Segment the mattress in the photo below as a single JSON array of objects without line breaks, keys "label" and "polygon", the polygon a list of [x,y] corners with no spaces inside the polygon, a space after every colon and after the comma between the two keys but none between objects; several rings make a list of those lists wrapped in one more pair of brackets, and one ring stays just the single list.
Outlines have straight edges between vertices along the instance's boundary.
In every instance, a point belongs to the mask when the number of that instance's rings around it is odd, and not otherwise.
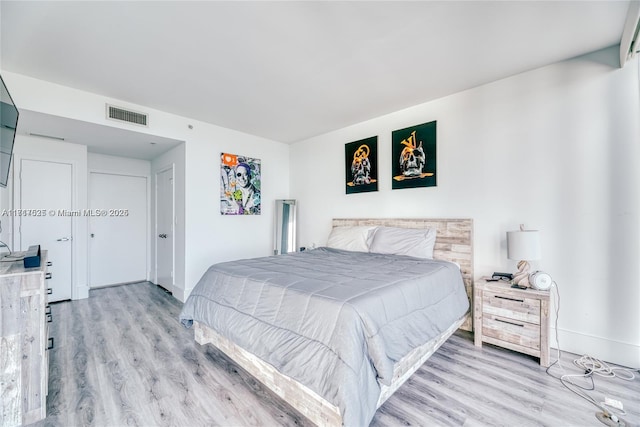
[{"label": "mattress", "polygon": [[368,425],[373,417],[382,384],[390,385],[394,364],[412,350],[440,334],[467,312],[469,305],[460,271],[454,263],[400,256],[319,248],[304,252],[215,264],[206,271],[187,300],[180,315],[180,320],[187,328],[195,319],[273,366],[282,373],[303,384],[339,408],[345,425]]}]

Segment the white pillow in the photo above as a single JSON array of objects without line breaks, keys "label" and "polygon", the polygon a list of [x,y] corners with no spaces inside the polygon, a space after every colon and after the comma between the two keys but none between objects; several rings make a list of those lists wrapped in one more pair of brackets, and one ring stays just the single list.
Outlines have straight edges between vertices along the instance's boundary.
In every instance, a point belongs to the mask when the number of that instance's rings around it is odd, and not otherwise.
[{"label": "white pillow", "polygon": [[339,226],[333,228],[329,236],[326,247],[351,251],[365,252],[369,251],[368,243],[369,232],[376,227],[370,226]]},{"label": "white pillow", "polygon": [[433,259],[433,252],[436,236],[436,228],[417,229],[390,227],[378,227],[371,233],[369,244],[369,251],[377,253],[385,254],[406,255],[420,258]]}]

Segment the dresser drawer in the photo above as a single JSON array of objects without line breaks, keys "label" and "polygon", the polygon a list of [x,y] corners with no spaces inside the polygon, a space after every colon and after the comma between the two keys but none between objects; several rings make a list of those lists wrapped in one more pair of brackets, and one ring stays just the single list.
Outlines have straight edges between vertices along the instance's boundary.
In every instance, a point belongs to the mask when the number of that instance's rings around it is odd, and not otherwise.
[{"label": "dresser drawer", "polygon": [[494,316],[533,324],[540,325],[540,300],[531,298],[522,297],[518,295],[512,295],[505,293],[499,293],[488,291],[483,292],[483,304],[482,306],[483,316]]},{"label": "dresser drawer", "polygon": [[505,343],[510,343],[536,350],[540,350],[540,325],[533,324],[490,314],[484,314],[482,321],[482,335]]}]

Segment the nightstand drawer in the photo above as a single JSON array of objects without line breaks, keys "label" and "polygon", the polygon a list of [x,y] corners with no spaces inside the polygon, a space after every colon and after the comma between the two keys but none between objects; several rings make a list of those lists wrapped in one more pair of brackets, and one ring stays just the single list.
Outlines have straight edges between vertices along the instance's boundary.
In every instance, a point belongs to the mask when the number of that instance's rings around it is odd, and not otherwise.
[{"label": "nightstand drawer", "polygon": [[538,325],[540,324],[540,300],[502,293],[497,293],[486,291],[483,294],[483,303],[482,307],[483,315],[490,315]]},{"label": "nightstand drawer", "polygon": [[516,344],[525,347],[537,350],[540,350],[540,325],[537,325],[521,321],[485,313],[482,320],[482,336],[508,343]]}]

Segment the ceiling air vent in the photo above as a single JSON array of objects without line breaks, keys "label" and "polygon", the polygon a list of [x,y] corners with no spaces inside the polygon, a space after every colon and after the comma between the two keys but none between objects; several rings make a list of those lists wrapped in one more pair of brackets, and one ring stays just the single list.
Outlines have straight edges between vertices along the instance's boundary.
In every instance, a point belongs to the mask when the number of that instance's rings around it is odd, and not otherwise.
[{"label": "ceiling air vent", "polygon": [[143,126],[148,126],[148,115],[144,113],[141,113],[106,104],[107,110],[107,118]]}]

